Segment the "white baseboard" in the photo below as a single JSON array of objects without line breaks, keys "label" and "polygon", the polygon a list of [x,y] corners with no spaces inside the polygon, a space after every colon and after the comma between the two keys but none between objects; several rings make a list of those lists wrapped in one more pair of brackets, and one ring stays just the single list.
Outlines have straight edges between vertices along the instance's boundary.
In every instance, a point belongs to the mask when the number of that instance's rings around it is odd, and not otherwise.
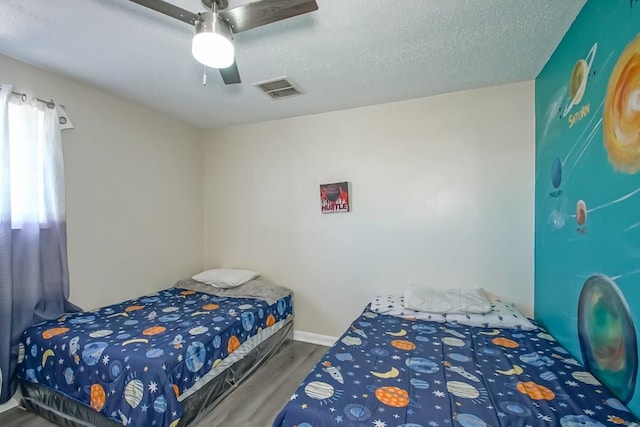
[{"label": "white baseboard", "polygon": [[298,330],[294,330],[294,340],[325,346],[332,346],[339,338],[330,336],[317,334]]},{"label": "white baseboard", "polygon": [[15,396],[10,399],[10,400],[3,404],[0,404],[0,413],[11,409],[18,406],[18,401]]}]

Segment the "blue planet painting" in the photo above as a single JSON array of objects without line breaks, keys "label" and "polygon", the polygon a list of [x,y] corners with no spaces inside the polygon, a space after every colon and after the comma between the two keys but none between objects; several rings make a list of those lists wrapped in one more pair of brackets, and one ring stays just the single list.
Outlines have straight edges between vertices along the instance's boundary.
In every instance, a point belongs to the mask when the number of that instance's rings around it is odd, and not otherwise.
[{"label": "blue planet painting", "polygon": [[557,158],[553,161],[551,171],[551,181],[554,188],[558,188],[561,185],[562,181],[562,164],[561,159]]},{"label": "blue planet painting", "polygon": [[627,403],[632,399],[634,393],[638,368],[637,339],[636,333],[627,302],[614,281],[608,277],[599,274],[590,277],[584,284],[579,298],[578,309],[578,336],[585,367],[610,388],[613,392],[622,402]]}]

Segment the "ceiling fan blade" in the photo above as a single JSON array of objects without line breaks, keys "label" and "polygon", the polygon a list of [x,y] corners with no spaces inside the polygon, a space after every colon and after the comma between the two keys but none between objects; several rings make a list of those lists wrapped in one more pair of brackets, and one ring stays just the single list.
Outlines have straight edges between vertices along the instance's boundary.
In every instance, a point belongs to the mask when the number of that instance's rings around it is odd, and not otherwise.
[{"label": "ceiling fan blade", "polygon": [[132,2],[166,15],[192,25],[195,25],[198,18],[198,14],[196,14],[169,3],[162,0],[129,0]]},{"label": "ceiling fan blade", "polygon": [[220,74],[223,80],[226,85],[235,84],[241,83],[241,79],[239,73],[236,61],[234,60],[233,64],[228,67],[223,69],[219,69]]},{"label": "ceiling fan blade", "polygon": [[314,11],[319,9],[316,0],[264,0],[242,5],[232,9],[227,9],[219,11],[219,15],[229,24],[233,33],[237,33],[271,23]]}]

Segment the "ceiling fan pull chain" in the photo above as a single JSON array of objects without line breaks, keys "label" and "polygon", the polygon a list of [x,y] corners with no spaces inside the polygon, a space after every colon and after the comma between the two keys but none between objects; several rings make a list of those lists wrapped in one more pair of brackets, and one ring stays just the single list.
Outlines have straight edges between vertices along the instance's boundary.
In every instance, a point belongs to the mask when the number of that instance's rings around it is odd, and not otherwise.
[{"label": "ceiling fan pull chain", "polygon": [[203,65],[203,86],[206,86],[207,84],[207,79],[206,66]]}]

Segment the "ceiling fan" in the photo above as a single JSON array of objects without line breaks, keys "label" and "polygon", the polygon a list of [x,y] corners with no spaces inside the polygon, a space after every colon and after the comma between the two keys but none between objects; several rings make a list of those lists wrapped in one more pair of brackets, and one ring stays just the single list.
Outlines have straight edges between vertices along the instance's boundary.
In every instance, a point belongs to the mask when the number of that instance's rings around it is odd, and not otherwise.
[{"label": "ceiling fan", "polygon": [[234,54],[234,49],[231,39],[233,34],[317,10],[318,6],[315,0],[262,0],[242,5],[228,10],[228,0],[200,0],[209,11],[194,13],[162,0],[129,0],[132,2],[151,9],[194,26],[195,34],[192,43],[192,53],[196,60],[207,66],[218,69],[225,84],[236,84],[241,82],[239,73]]}]

